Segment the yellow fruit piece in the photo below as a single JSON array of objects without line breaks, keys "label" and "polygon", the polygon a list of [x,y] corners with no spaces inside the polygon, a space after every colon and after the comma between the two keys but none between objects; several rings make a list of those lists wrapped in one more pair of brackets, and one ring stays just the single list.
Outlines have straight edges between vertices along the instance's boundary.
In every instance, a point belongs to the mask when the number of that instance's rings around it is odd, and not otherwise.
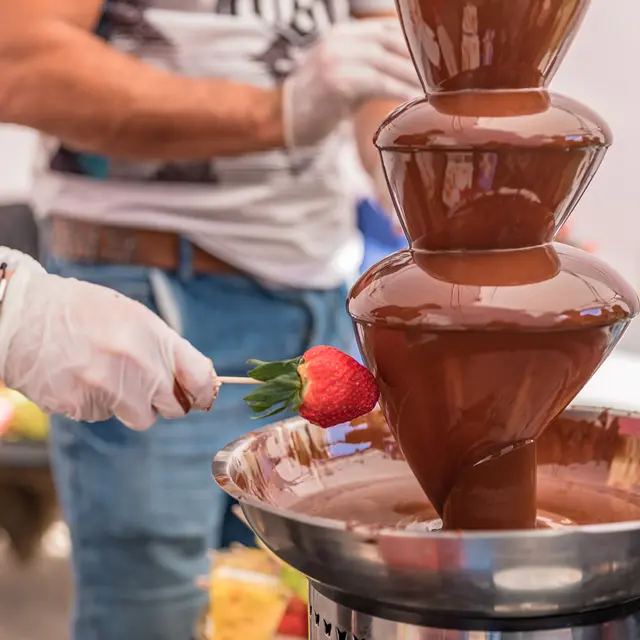
[{"label": "yellow fruit piece", "polygon": [[213,640],[236,640],[240,639],[263,640],[272,640],[284,615],[288,602],[288,595],[276,577],[246,570],[224,566],[214,569],[211,582],[210,603],[211,608],[210,615],[213,629]]},{"label": "yellow fruit piece", "polygon": [[249,548],[239,545],[220,552],[214,552],[212,560],[214,570],[222,567],[250,571],[267,575],[277,576],[279,573],[279,562],[274,562],[274,557],[257,548]]},{"label": "yellow fruit piece", "polygon": [[6,388],[0,389],[0,396],[9,400],[14,405],[14,414],[6,429],[6,433],[10,436],[34,440],[46,440],[49,433],[49,419],[47,415],[40,410],[38,406],[33,403],[17,391]]}]

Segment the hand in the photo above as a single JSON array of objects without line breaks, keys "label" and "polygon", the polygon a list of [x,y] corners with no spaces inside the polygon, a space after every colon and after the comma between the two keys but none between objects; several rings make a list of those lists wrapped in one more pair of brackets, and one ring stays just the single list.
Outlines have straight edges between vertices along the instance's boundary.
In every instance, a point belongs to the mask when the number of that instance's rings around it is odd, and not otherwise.
[{"label": "hand", "polygon": [[350,117],[366,101],[379,98],[406,101],[423,93],[417,74],[410,59],[406,43],[398,20],[391,18],[353,21],[339,25],[315,44],[299,67],[285,82],[283,89],[285,134],[288,148],[313,144],[327,136],[342,120]]},{"label": "hand", "polygon": [[215,400],[218,386],[212,362],[173,331],[157,316],[141,304],[103,287],[47,274],[38,263],[21,261],[8,284],[6,296],[0,311],[0,375],[6,385],[21,392],[47,412],[63,414],[77,420],[100,421],[115,416],[132,429],[147,429],[155,423],[158,414],[168,418],[182,417],[189,409],[209,409]]},{"label": "hand", "polygon": [[379,206],[389,219],[394,233],[399,237],[405,234],[397,214],[396,209],[391,196],[391,191],[388,186],[381,163],[380,162],[372,177],[374,195]]}]

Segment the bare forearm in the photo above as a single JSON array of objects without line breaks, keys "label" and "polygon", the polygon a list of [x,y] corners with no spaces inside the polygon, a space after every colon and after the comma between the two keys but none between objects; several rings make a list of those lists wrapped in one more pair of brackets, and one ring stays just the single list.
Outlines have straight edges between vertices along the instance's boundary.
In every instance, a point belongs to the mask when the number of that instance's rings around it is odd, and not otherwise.
[{"label": "bare forearm", "polygon": [[398,106],[398,102],[386,100],[376,100],[363,105],[357,114],[354,122],[355,136],[362,166],[371,178],[376,179],[380,175],[381,167],[380,158],[377,150],[373,142],[374,135],[387,115]]},{"label": "bare forearm", "polygon": [[221,80],[187,78],[161,71],[117,51],[81,28],[58,21],[50,21],[15,39],[11,44],[4,37],[0,51],[0,121],[28,126],[55,137],[78,149],[129,159],[195,159],[221,155],[234,155],[280,147],[283,143],[281,100],[278,90],[267,90]]}]

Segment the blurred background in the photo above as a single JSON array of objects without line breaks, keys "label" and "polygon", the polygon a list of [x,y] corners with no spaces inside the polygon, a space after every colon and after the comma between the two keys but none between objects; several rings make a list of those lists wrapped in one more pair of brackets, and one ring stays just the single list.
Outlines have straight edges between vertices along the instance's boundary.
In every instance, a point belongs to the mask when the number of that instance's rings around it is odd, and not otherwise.
[{"label": "blurred background", "polygon": [[[572,219],[572,240],[579,244],[586,244],[640,288],[640,256],[636,234],[640,234],[640,184],[636,172],[640,164],[640,120],[638,113],[640,102],[640,87],[636,80],[636,62],[640,60],[640,40],[637,35],[640,18],[640,5],[634,0],[617,0],[611,3],[595,1],[579,36],[553,85],[554,89],[588,104],[606,118],[614,131],[615,143]],[[0,640],[62,640],[68,637],[66,617],[71,585],[67,567],[69,544],[65,528],[58,520],[46,453],[46,419],[22,399],[4,390],[0,391],[0,421],[5,427],[4,442],[0,442],[0,483],[22,486],[26,499],[26,517],[35,523],[30,534],[20,528],[24,523],[6,521],[0,525],[16,535],[14,554],[8,554],[9,545],[6,539],[0,540]],[[0,243],[35,254],[37,249],[36,229],[29,206],[30,188],[30,170],[35,160],[37,141],[33,132],[3,125],[0,129]],[[401,244],[387,223],[365,204],[361,210],[361,227],[368,236],[367,263],[372,263]],[[635,323],[627,333],[622,348],[640,352],[640,323]],[[0,500],[7,501],[0,487]]]}]

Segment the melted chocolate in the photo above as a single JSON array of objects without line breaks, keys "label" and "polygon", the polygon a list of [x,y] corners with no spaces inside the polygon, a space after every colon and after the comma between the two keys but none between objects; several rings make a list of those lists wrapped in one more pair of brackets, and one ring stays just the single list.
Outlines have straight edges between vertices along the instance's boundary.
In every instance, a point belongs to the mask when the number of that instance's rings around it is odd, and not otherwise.
[{"label": "melted chocolate", "polygon": [[398,206],[400,219],[415,249],[435,250],[512,248],[538,245],[550,241],[562,225],[598,169],[612,138],[609,128],[599,116],[576,101],[543,92],[501,92],[494,93],[437,94],[408,104],[393,113],[382,126],[376,138],[390,189]]},{"label": "melted chocolate", "polygon": [[426,92],[438,90],[525,88],[547,86],[555,73],[576,33],[589,5],[589,0],[398,0],[397,6],[414,62]]},{"label": "melted chocolate", "polygon": [[[300,500],[289,508],[295,512],[350,523],[352,527],[361,526],[407,530],[438,531],[442,526],[438,513],[426,499],[411,477],[407,475],[399,478],[347,485],[337,489],[326,490]],[[624,495],[614,489],[608,490],[545,477],[538,479],[537,514],[533,526],[539,529],[635,521],[640,520],[640,497]],[[480,514],[483,520],[487,516]]]},{"label": "melted chocolate", "polygon": [[[503,459],[513,466],[522,465],[528,469],[537,448],[536,471],[533,478],[524,475],[525,486],[508,484],[487,465],[483,476],[473,476],[470,489],[477,502],[471,501],[471,509],[461,508],[459,513],[450,513],[467,501],[468,496],[463,496],[463,503],[445,506],[445,528],[468,528],[469,517],[473,528],[493,529],[511,519],[530,522],[530,527],[549,528],[640,520],[640,437],[623,433],[619,420],[606,414],[594,418],[582,418],[574,410],[554,420],[534,445],[530,444],[517,448]],[[285,506],[296,512],[347,522],[352,526],[426,530],[438,530],[442,525],[438,512],[426,498],[414,477],[400,467],[397,473],[375,481],[358,479],[358,473],[352,473],[350,482],[330,490],[303,491],[312,494]],[[357,421],[353,428],[343,433],[344,442],[365,446],[349,456],[353,459],[349,469],[357,459],[367,466],[385,468],[374,452],[383,452],[385,458],[397,459],[399,452],[381,413],[377,411]],[[523,492],[532,498],[514,510],[510,492]],[[326,471],[316,471],[322,477],[333,474],[330,468],[334,461],[325,459]],[[511,469],[511,477],[524,478],[516,469]],[[537,482],[537,500],[529,494]],[[536,510],[528,511],[533,501]],[[465,474],[458,478],[464,483]],[[447,523],[447,516],[454,518]]]},{"label": "melted chocolate", "polygon": [[534,449],[522,445],[537,438],[550,421],[562,411],[597,369],[638,308],[636,294],[617,274],[584,252],[570,247],[549,245],[525,250],[436,254],[400,252],[371,269],[352,290],[349,306],[362,352],[377,378],[387,419],[413,472],[439,514],[454,528],[510,528],[533,526],[535,510]]},{"label": "melted chocolate", "polygon": [[586,11],[589,0],[398,0],[398,8],[416,69],[429,96],[400,107],[385,120],[376,137],[389,187],[411,249],[391,256],[369,270],[352,289],[349,304],[360,348],[380,387],[382,407],[410,467],[446,527],[476,529],[529,528],[536,524],[536,440],[577,394],[613,348],[640,306],[635,292],[613,269],[582,251],[551,243],[589,184],[612,141],[607,123],[585,106],[546,90]]}]

